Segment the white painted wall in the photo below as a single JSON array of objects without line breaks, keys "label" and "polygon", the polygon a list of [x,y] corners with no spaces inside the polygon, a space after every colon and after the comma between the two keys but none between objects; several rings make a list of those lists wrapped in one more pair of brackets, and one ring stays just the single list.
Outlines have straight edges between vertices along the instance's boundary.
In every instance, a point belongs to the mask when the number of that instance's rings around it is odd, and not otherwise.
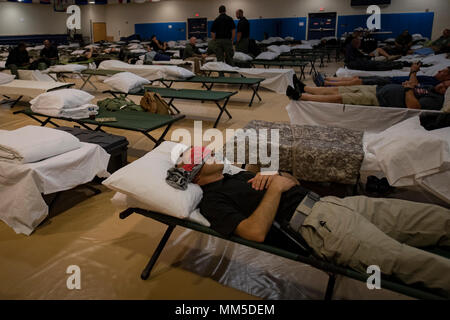
[{"label": "white painted wall", "polygon": [[[66,22],[68,14],[61,12],[55,12],[52,5],[30,4],[26,4],[7,2],[0,2],[0,35],[19,35],[42,34],[63,34],[67,33]],[[81,33],[85,36],[90,36],[90,22],[106,22],[106,6],[96,5],[85,5],[81,7]]]},{"label": "white painted wall", "polygon": [[[355,7],[350,7],[350,0],[208,0],[162,0],[156,3],[130,4],[89,5],[82,6],[82,32],[84,36],[90,36],[90,22],[107,22],[107,34],[117,40],[122,36],[128,36],[134,33],[134,23],[185,21],[189,17],[193,17],[197,12],[201,17],[216,18],[220,4],[227,5],[228,13],[234,15],[235,9],[242,8],[248,18],[265,18],[306,16],[311,12],[318,12],[321,7],[325,8],[325,11],[336,12],[341,15],[354,14],[361,14],[365,13],[365,8]],[[47,33],[60,34],[66,32],[65,22],[67,18],[67,14],[54,12],[52,5],[10,3],[0,1],[0,35],[43,34]],[[435,18],[433,28],[433,38],[437,37],[445,27],[450,27],[450,0],[392,0],[392,4],[382,9],[383,13],[417,12],[431,11],[435,13]],[[110,2],[117,2],[117,0],[110,0]]]}]

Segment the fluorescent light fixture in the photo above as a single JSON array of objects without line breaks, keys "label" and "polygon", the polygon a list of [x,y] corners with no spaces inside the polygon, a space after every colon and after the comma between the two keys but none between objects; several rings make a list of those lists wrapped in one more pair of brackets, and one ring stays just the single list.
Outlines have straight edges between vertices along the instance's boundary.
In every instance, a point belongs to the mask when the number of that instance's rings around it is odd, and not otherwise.
[{"label": "fluorescent light fixture", "polygon": [[89,1],[89,4],[95,4],[95,1]]}]

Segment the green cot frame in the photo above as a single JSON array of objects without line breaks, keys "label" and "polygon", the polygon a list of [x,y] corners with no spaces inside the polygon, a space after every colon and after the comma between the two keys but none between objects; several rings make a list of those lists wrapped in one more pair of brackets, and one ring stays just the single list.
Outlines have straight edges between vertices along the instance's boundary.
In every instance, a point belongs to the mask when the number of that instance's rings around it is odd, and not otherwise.
[{"label": "green cot frame", "polygon": [[[284,67],[289,67],[293,68],[298,67],[300,68],[300,77],[305,80],[305,69],[308,64],[309,60],[308,62],[303,60],[296,59],[294,60],[253,60],[249,62],[253,65],[251,66],[261,65],[265,67],[266,69],[272,66],[276,66],[282,68],[280,69],[284,69]],[[313,70],[314,66],[312,62],[311,63],[311,64]]]},{"label": "green cot frame", "polygon": [[61,76],[65,74],[73,74],[77,75],[82,79],[83,83],[80,88],[81,91],[88,83],[97,91],[97,87],[92,83],[91,78],[94,76],[103,76],[107,77],[112,76],[118,73],[123,72],[121,71],[114,70],[100,69],[87,69],[80,72],[50,72],[49,75],[51,74],[55,74],[56,76],[55,78],[51,77],[56,81],[58,81],[58,79],[62,78],[63,82],[64,80]]},{"label": "green cot frame", "polygon": [[[114,112],[100,109],[97,117],[114,117],[118,120],[115,122],[101,122],[91,119],[75,119],[60,117],[49,116],[33,112],[30,108],[28,108],[14,112],[14,114],[22,113],[35,120],[41,124],[41,126],[45,126],[49,123],[56,127],[60,126],[51,120],[56,119],[63,120],[76,123],[88,130],[99,131],[104,132],[101,127],[107,127],[128,130],[142,133],[144,135],[155,143],[155,147],[162,143],[172,124],[184,118],[186,116],[180,114],[175,116],[154,114],[136,111],[122,111]],[[148,132],[165,127],[165,128],[162,134],[158,139],[150,135]],[[96,125],[94,129],[87,125]],[[44,117],[46,120],[42,120],[37,117]]]},{"label": "green cot frame", "polygon": [[[19,95],[17,99],[12,99],[8,96],[3,94],[1,95],[7,99],[6,101],[1,101],[0,104],[4,104],[9,102],[13,102],[12,103],[10,106],[11,109],[22,99],[24,95]],[[74,84],[72,83],[68,83],[48,90],[46,91],[49,92],[61,89],[68,88],[72,87]]]},{"label": "green cot frame", "polygon": [[[135,93],[122,93],[124,92],[109,90],[103,92],[108,93],[115,97],[118,95],[123,94],[126,96],[131,95],[143,96],[146,91],[154,92],[160,94],[162,98],[170,99],[168,103],[170,107],[174,109],[176,113],[180,113],[179,109],[177,109],[173,102],[176,99],[203,101],[209,101],[214,102],[220,111],[218,116],[214,124],[214,128],[216,128],[224,112],[228,115],[229,119],[233,118],[226,108],[229,100],[231,96],[232,96],[238,93],[236,92],[211,91],[188,89],[174,89],[170,88],[148,87],[144,87],[144,89],[139,92]],[[220,105],[219,101],[223,101],[223,105]]]},{"label": "green cot frame", "polygon": [[[366,283],[370,275],[358,272],[351,269],[336,265],[311,255],[302,254],[300,248],[298,252],[293,252],[277,247],[244,239],[234,235],[226,237],[208,227],[186,220],[184,220],[159,213],[138,208],[129,208],[119,214],[120,219],[124,219],[135,213],[150,218],[167,225],[167,228],[158,245],[141,274],[141,279],[146,280],[150,276],[151,272],[167,242],[176,226],[180,226],[202,233],[220,238],[289,259],[295,261],[310,265],[327,273],[329,277],[325,294],[323,299],[328,300],[332,300],[336,277],[340,275]],[[386,289],[406,295],[414,298],[430,300],[445,300],[445,298],[430,291],[425,289],[406,285],[390,277],[381,275],[381,288]],[[428,251],[450,258],[449,252],[438,249]]]},{"label": "green cot frame", "polygon": [[262,99],[258,93],[260,87],[260,83],[266,79],[259,78],[252,78],[240,77],[236,78],[232,77],[211,77],[199,76],[195,76],[188,79],[177,80],[173,80],[159,79],[153,81],[158,81],[168,88],[171,88],[175,82],[186,83],[199,83],[210,92],[215,84],[223,84],[240,85],[239,91],[245,85],[246,85],[253,90],[253,94],[249,103],[249,107],[251,107],[255,97],[259,97],[258,98],[261,103]]}]

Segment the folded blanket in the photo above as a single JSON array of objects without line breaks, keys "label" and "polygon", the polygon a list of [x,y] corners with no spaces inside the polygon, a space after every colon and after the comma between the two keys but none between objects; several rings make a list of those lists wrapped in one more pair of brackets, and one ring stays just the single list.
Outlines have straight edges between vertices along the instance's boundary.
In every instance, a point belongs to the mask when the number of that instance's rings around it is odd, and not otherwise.
[{"label": "folded blanket", "polygon": [[28,163],[35,162],[61,154],[80,148],[80,142],[78,138],[66,132],[50,128],[35,126],[27,126],[11,131],[0,131],[0,161],[10,161],[20,163]]},{"label": "folded blanket", "polygon": [[49,116],[66,118],[77,119],[84,119],[89,118],[90,115],[98,115],[99,106],[92,104],[86,104],[75,108],[67,109],[60,109],[40,107],[34,107],[32,104],[31,108],[34,112]]},{"label": "folded blanket", "polygon": [[[267,129],[267,146],[266,155],[270,155],[278,143],[279,151],[279,170],[291,171],[293,175],[302,180],[316,182],[334,182],[346,184],[356,184],[364,156],[362,141],[363,132],[341,128],[300,125],[292,125],[285,123],[254,120],[245,125],[244,130],[254,129],[259,137],[263,129]],[[245,139],[245,163],[256,164],[264,166],[261,160],[261,155],[258,151],[261,147],[261,139],[259,138],[258,148],[252,149],[249,145],[249,138]],[[232,162],[239,162],[239,148],[243,147],[236,138],[226,143],[226,148],[234,151],[235,159],[226,158]],[[279,139],[271,136],[271,129],[278,130]]]}]

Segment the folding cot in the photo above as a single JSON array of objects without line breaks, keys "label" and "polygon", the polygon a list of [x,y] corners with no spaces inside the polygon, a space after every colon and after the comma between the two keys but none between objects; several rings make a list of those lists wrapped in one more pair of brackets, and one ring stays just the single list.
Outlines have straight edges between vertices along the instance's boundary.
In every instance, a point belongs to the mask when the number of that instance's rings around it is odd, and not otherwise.
[{"label": "folding cot", "polygon": [[[157,93],[161,95],[161,97],[170,99],[168,103],[170,107],[174,109],[178,113],[180,112],[172,102],[176,99],[192,100],[203,101],[209,101],[214,102],[220,111],[218,116],[214,124],[214,128],[216,128],[224,112],[228,115],[229,119],[233,118],[226,108],[229,100],[231,96],[237,94],[237,92],[210,91],[187,89],[174,89],[168,88],[148,87],[144,87],[143,91],[131,94],[134,95],[143,96],[147,90],[149,91]],[[109,93],[115,97],[119,94],[123,94],[123,92],[108,90],[104,93]],[[219,101],[223,101],[223,105],[220,105]]]},{"label": "folding cot", "polygon": [[[262,65],[266,68],[268,68],[272,66],[276,66],[281,68],[282,69],[285,67],[292,67],[290,68],[298,67],[300,68],[300,72],[301,78],[305,79],[305,74],[304,72],[305,68],[308,64],[308,62],[300,60],[252,60],[251,63],[254,66],[258,65]],[[313,70],[313,63],[311,63],[312,69],[310,70]]]},{"label": "folding cot", "polygon": [[85,86],[88,82],[96,91],[97,87],[89,80],[94,76],[100,76],[109,77],[121,72],[122,71],[113,70],[101,69],[87,69],[80,72],[65,71],[61,72],[49,72],[55,74],[56,79],[55,80],[62,78],[60,77],[66,74],[77,75],[82,79],[83,83],[80,88],[81,91]]},{"label": "folding cot", "polygon": [[[302,263],[306,264],[323,271],[327,273],[329,277],[324,298],[328,300],[332,299],[336,278],[339,275],[363,282],[366,282],[370,275],[358,272],[346,267],[339,266],[318,258],[311,254],[306,253],[298,244],[298,251],[288,250],[266,244],[249,241],[234,235],[226,237],[208,227],[189,221],[173,217],[163,214],[138,208],[129,208],[119,214],[119,216],[122,220],[135,213],[145,216],[167,225],[167,228],[158,245],[141,274],[141,278],[144,280],[148,278],[159,257],[176,226],[179,226],[236,243]],[[421,287],[412,286],[406,285],[393,278],[382,275],[381,280],[381,288],[388,289],[412,297],[420,299],[437,299],[441,300],[446,299],[436,293]],[[427,250],[450,259],[450,252],[435,248],[427,248]],[[287,234],[285,234],[288,239],[295,243],[298,243]],[[275,227],[282,230],[277,224]]]},{"label": "folding cot", "polygon": [[[163,115],[134,111],[123,111],[113,112],[100,108],[98,117],[106,118],[115,117],[117,121],[113,122],[101,122],[94,119],[74,119],[51,116],[41,114],[33,112],[29,107],[25,109],[14,112],[14,114],[22,113],[35,120],[43,126],[47,125],[49,123],[56,127],[60,126],[51,120],[53,119],[57,119],[74,122],[89,130],[102,131],[102,127],[107,127],[140,132],[155,143],[155,147],[162,143],[172,124],[184,118],[186,116],[180,114],[175,116]],[[165,127],[164,131],[159,138],[155,138],[149,134],[150,131]],[[95,130],[88,126],[89,125],[96,125]],[[42,120],[37,117],[43,117],[47,119]]]},{"label": "folding cot", "polygon": [[160,82],[168,88],[172,87],[173,83],[178,82],[197,83],[201,83],[203,87],[209,91],[213,88],[214,84],[223,84],[240,85],[240,90],[244,84],[253,90],[253,94],[248,106],[252,106],[255,96],[258,97],[259,101],[263,101],[262,100],[258,93],[259,88],[261,82],[265,80],[261,78],[249,78],[241,77],[237,78],[231,77],[213,77],[196,76],[183,80],[172,80],[160,79],[154,80]]},{"label": "folding cot", "polygon": [[43,81],[23,80],[14,80],[10,82],[2,85],[0,85],[0,94],[4,96],[5,98],[10,99],[10,95],[18,96],[18,98],[14,100],[10,107],[12,108],[25,96],[33,98],[43,93],[55,90],[72,87],[74,85],[72,84],[60,82]]}]

